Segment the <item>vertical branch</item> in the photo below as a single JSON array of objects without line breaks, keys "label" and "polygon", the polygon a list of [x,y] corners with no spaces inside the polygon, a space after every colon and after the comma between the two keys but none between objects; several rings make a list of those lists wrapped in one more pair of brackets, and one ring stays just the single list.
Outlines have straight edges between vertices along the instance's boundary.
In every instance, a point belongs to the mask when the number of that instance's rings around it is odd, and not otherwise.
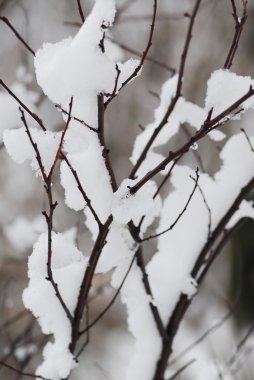
[{"label": "vertical branch", "polygon": [[234,19],[235,23],[235,31],[233,39],[224,65],[224,69],[230,69],[232,65],[234,57],[236,53],[244,25],[247,19],[247,2],[246,0],[242,0],[243,8],[242,15],[240,18],[238,15],[235,0],[231,0],[232,11],[232,15]]},{"label": "vertical branch", "polygon": [[202,0],[196,0],[196,2],[191,16],[184,46],[181,58],[179,70],[179,75],[177,85],[176,94],[172,99],[170,104],[164,116],[158,126],[154,131],[152,135],[147,142],[145,146],[131,172],[129,177],[133,179],[138,170],[145,159],[148,152],[156,138],[162,129],[167,123],[170,116],[174,110],[182,91],[183,77],[185,69],[186,61],[191,39],[192,37],[192,32],[197,14]]},{"label": "vertical branch", "polygon": [[77,0],[78,9],[82,22],[83,24],[85,20],[85,19],[81,3],[81,0]]},{"label": "vertical branch", "polygon": [[122,84],[120,90],[124,87],[133,79],[138,75],[143,66],[149,51],[152,45],[153,35],[154,35],[155,25],[157,10],[157,0],[154,0],[153,9],[153,13],[149,36],[147,44],[145,49],[143,53],[139,64],[135,70],[133,72]]},{"label": "vertical branch", "polygon": [[0,16],[0,20],[4,22],[10,29],[13,32],[17,38],[26,48],[33,56],[35,56],[35,52],[34,51],[21,36],[17,31],[16,29],[10,22],[7,17]]},{"label": "vertical branch", "polygon": [[104,115],[105,111],[104,98],[103,94],[99,94],[97,99],[98,101],[98,135],[100,143],[103,149],[102,154],[105,161],[106,167],[110,176],[111,182],[112,187],[113,191],[116,191],[118,187],[113,169],[109,156],[109,151],[107,148],[105,140],[104,127]]},{"label": "vertical branch", "polygon": [[48,228],[48,248],[47,271],[47,275],[46,280],[50,281],[55,292],[55,294],[61,305],[68,319],[72,322],[72,316],[62,297],[58,288],[58,284],[54,281],[52,269],[51,265],[52,259],[52,241],[53,221],[53,217],[54,211],[58,203],[53,201],[52,192],[52,188],[51,177],[47,176],[37,144],[34,141],[28,127],[24,113],[24,111],[20,108],[21,115],[21,119],[25,127],[28,137],[36,155],[36,159],[38,163],[44,183],[44,186],[47,194],[49,207],[49,212],[42,212],[45,217]]}]

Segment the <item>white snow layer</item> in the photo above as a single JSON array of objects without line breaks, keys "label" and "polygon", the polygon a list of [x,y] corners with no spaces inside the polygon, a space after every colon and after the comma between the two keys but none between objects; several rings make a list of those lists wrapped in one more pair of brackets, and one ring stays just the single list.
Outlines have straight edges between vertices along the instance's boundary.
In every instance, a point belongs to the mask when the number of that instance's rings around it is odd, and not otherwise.
[{"label": "white snow layer", "polygon": [[45,222],[45,218],[41,215],[31,221],[21,216],[17,217],[12,223],[4,227],[3,231],[5,235],[11,244],[17,251],[18,253],[22,253],[26,252],[30,248],[31,248],[34,243],[42,232],[46,232],[47,227]]},{"label": "white snow layer", "polygon": [[130,193],[130,188],[136,184],[137,180],[125,179],[122,183],[118,189],[114,194],[112,204],[112,208],[111,212],[113,216],[115,221],[122,224],[127,224],[131,219],[139,225],[140,218],[147,215],[149,219],[154,217],[159,215],[160,209],[160,201],[159,197],[154,200],[153,197],[157,189],[156,183],[152,181],[148,181],[137,193],[133,194]]},{"label": "white snow layer", "polygon": [[[29,284],[23,295],[23,299],[25,307],[31,310],[34,315],[38,320],[44,334],[53,334],[54,338],[53,343],[48,343],[43,350],[43,355],[44,361],[37,369],[36,374],[48,378],[59,380],[67,377],[71,370],[76,364],[72,355],[69,350],[69,345],[71,341],[71,325],[59,300],[56,296],[51,282],[47,280],[48,238],[48,234],[42,234],[34,246],[33,252],[29,258],[28,267]],[[53,278],[66,305],[72,315],[75,309],[80,287],[87,261],[79,250],[71,243],[70,239],[62,234],[53,233],[52,238],[52,266]]]},{"label": "white snow layer", "polygon": [[[207,87],[207,93],[205,103],[205,108],[208,113],[213,107],[212,117],[216,116],[225,110],[229,107],[248,92],[250,88],[250,86],[254,87],[254,82],[251,77],[246,77],[240,76],[227,70],[220,69],[213,72],[208,82]],[[240,108],[246,109],[254,107],[254,98],[253,96],[242,104]]]},{"label": "white snow layer", "polygon": [[[7,151],[11,157],[16,163],[21,164],[26,161],[29,161],[32,168],[36,173],[37,176],[42,174],[38,163],[35,150],[30,141],[27,133],[25,127],[20,127],[22,128],[11,130],[4,130],[4,141]],[[61,133],[57,132],[45,131],[39,130],[38,128],[32,127],[30,130],[31,136],[34,142],[37,146],[46,175],[48,175],[52,166],[60,143]]]},{"label": "white snow layer", "polygon": [[[158,251],[148,264],[147,269],[155,300],[158,306],[165,323],[171,314],[181,292],[186,292],[183,287],[201,250],[208,238],[209,213],[201,194],[197,189],[186,211],[172,230],[158,238]],[[211,232],[215,229],[219,221],[227,211],[241,190],[253,177],[254,156],[243,134],[239,134],[230,138],[221,153],[222,166],[213,179],[206,174],[200,174],[199,185],[212,212],[211,217]],[[160,223],[157,232],[161,231],[170,226],[182,209],[184,200],[188,198],[193,188],[194,181],[189,176],[195,177],[194,171],[187,167],[177,165],[172,174],[172,183],[175,190],[165,199],[162,210]],[[243,203],[237,218],[247,216],[254,216],[250,211],[250,207]]]}]

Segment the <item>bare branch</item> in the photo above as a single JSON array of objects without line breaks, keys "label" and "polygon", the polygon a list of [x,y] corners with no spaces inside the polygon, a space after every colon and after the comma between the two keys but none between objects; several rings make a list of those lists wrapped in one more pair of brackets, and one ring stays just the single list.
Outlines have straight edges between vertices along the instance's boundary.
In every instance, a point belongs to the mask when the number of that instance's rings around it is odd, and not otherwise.
[{"label": "bare branch", "polygon": [[57,205],[57,202],[54,203],[52,198],[51,181],[51,176],[49,177],[47,176],[37,144],[34,141],[28,127],[24,113],[24,112],[20,107],[21,116],[21,120],[22,120],[31,144],[35,152],[37,161],[41,172],[41,174],[45,184],[45,189],[47,194],[49,206],[49,214],[43,211],[48,227],[48,254],[47,269],[47,273],[48,277],[46,279],[51,282],[53,289],[54,287],[55,294],[59,301],[68,319],[72,322],[72,316],[62,297],[58,288],[58,284],[54,281],[53,274],[51,266],[52,252],[52,242],[53,220],[53,214],[55,209]]},{"label": "bare branch", "polygon": [[157,10],[157,0],[154,0],[153,11],[152,21],[150,29],[150,32],[147,44],[145,49],[143,53],[141,58],[140,63],[130,76],[123,82],[119,91],[133,79],[137,76],[142,68],[147,56],[150,49],[152,45],[152,41],[154,33],[155,25]]},{"label": "bare branch", "polygon": [[11,90],[3,81],[3,80],[0,79],[0,85],[5,88],[5,89],[18,103],[31,117],[35,120],[44,131],[46,131],[46,129],[41,119],[26,106]]},{"label": "bare branch", "polygon": [[[107,36],[107,40],[108,39],[119,46],[119,47],[128,52],[137,56],[141,58],[143,53],[141,53],[134,49],[130,47],[125,44],[121,43],[118,41],[109,36]],[[147,55],[146,60],[168,71],[173,75],[175,74],[176,70],[165,63],[159,61],[159,60]]]},{"label": "bare branch", "polygon": [[170,116],[174,110],[182,91],[183,77],[185,69],[186,61],[189,48],[192,36],[192,32],[198,11],[202,0],[196,0],[196,2],[191,16],[189,25],[184,46],[183,51],[181,57],[176,93],[172,99],[170,104],[164,116],[158,126],[154,131],[152,135],[147,142],[145,146],[131,172],[129,177],[133,179],[139,168],[145,159],[148,152],[156,138],[160,132],[167,123]]},{"label": "bare branch", "polygon": [[71,97],[71,100],[69,104],[69,109],[68,116],[65,127],[63,130],[61,137],[60,143],[58,149],[56,153],[55,158],[49,173],[48,176],[48,178],[51,178],[52,175],[57,162],[58,162],[59,157],[62,149],[64,138],[70,123],[71,119],[71,114],[73,103],[73,97]]},{"label": "bare branch", "polygon": [[232,12],[233,17],[235,21],[235,32],[232,43],[229,50],[224,66],[224,69],[230,69],[232,65],[234,57],[236,53],[241,35],[243,30],[244,25],[247,19],[247,1],[243,0],[242,2],[243,4],[243,8],[242,15],[240,18],[238,15],[235,0],[231,0]]}]

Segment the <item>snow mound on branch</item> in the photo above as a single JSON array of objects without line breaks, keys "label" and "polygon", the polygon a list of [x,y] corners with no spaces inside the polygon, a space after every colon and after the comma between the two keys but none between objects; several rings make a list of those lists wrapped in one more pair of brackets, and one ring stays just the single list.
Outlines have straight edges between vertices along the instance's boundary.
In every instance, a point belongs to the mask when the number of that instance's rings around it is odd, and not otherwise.
[{"label": "snow mound on branch", "polygon": [[[117,75],[115,56],[115,51],[112,58],[110,56],[110,49],[107,53],[107,43],[104,47],[104,34],[107,28],[111,26],[114,20],[115,12],[115,0],[96,0],[93,10],[84,23],[77,34],[74,38],[68,38],[55,44],[47,43],[36,53],[35,61],[35,65],[37,80],[44,92],[53,102],[58,103],[67,108],[67,106],[72,96],[74,96],[73,110],[73,114],[80,118],[93,127],[97,128],[97,95],[101,93],[108,94],[112,93],[114,88]],[[121,71],[117,88],[119,89],[121,85],[131,74],[138,65],[140,61],[132,59],[122,64],[120,61],[118,65]]]},{"label": "snow mound on branch", "polygon": [[131,219],[139,223],[139,219],[143,216],[147,216],[152,217],[158,215],[160,210],[160,203],[159,198],[154,200],[153,197],[157,189],[155,182],[149,180],[136,194],[131,194],[130,189],[138,181],[129,179],[125,179],[122,183],[118,189],[114,194],[112,204],[112,209],[111,211],[115,221],[119,223],[124,224],[128,223]]},{"label": "snow mound on branch", "polygon": [[[212,118],[224,111],[234,103],[241,97],[247,93],[251,86],[254,87],[254,82],[251,77],[247,76],[246,77],[240,76],[234,73],[227,70],[220,69],[215,71],[212,73],[207,85],[207,93],[205,103],[205,108],[208,113],[213,107]],[[254,107],[254,96],[245,101],[239,108],[243,108],[243,110]],[[239,119],[239,115],[235,117]]]},{"label": "snow mound on branch", "polygon": [[[37,175],[41,175],[41,173],[36,156],[35,151],[30,141],[27,133],[25,127],[21,127],[21,128],[13,130],[6,130],[4,133],[4,143],[6,147],[8,153],[11,157],[16,163],[21,164],[26,161],[30,161],[30,165]],[[60,143],[61,133],[57,133],[49,131],[43,131],[33,127],[28,130],[30,130],[31,136],[39,151],[42,163],[45,170],[45,174],[48,175],[53,164],[55,157],[57,151]]]},{"label": "snow mound on branch", "polygon": [[[149,124],[142,133],[140,133],[135,142],[131,158],[131,162],[135,165],[146,145],[158,127],[162,122],[166,123],[151,145],[151,147],[139,169],[138,170],[138,175],[143,176],[160,162],[161,162],[164,157],[153,150],[158,147],[168,144],[172,137],[178,133],[182,124],[186,123],[198,130],[199,130],[207,116],[207,111],[204,109],[188,101],[181,96],[178,100],[168,119],[165,116],[176,93],[178,79],[178,75],[175,75],[163,84],[160,97],[160,103],[158,107],[155,111],[153,123]],[[219,141],[225,138],[225,134],[218,130],[216,130],[209,133],[210,138],[215,141]],[[164,170],[159,173],[164,176],[168,171]]]},{"label": "snow mound on branch", "polygon": [[[37,375],[56,380],[59,380],[68,376],[71,370],[76,364],[72,355],[69,350],[69,345],[71,341],[71,324],[64,311],[50,281],[45,279],[48,275],[47,271],[48,249],[48,238],[47,234],[42,234],[34,246],[33,252],[29,258],[28,267],[29,284],[23,295],[23,299],[25,307],[31,310],[34,315],[38,320],[44,334],[54,334],[54,342],[46,345],[43,352],[44,362],[37,368]],[[82,254],[64,234],[60,234],[52,233],[52,269],[54,281],[58,286],[59,291],[69,311],[73,315],[75,309],[80,287],[87,261]]]},{"label": "snow mound on branch", "polygon": [[[209,212],[200,191],[197,188],[187,208],[187,209],[173,229],[158,238],[158,251],[148,264],[147,269],[154,297],[162,316],[163,321],[167,322],[181,293],[186,291],[183,287],[189,277],[197,258],[207,241],[209,232]],[[253,178],[254,156],[244,135],[241,133],[230,138],[220,155],[223,164],[213,179],[207,174],[200,173],[198,184],[204,195],[211,212],[211,225],[210,232],[214,231],[221,219],[229,209],[244,186]],[[171,180],[175,190],[168,195],[163,204],[160,223],[157,229],[157,234],[169,227],[182,210],[184,199],[188,199],[193,189],[194,182],[190,177],[196,178],[194,171],[188,167],[176,165],[172,175]],[[253,209],[244,201],[230,223],[230,227],[242,217],[254,217]],[[251,138],[252,145],[254,140]]]}]

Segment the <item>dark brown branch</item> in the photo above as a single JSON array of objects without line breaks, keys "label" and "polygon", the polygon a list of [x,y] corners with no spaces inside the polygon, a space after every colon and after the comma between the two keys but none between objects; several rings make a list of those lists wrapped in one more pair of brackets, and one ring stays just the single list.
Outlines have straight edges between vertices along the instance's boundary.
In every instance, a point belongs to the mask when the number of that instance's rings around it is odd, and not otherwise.
[{"label": "dark brown branch", "polygon": [[80,335],[83,335],[85,333],[100,321],[107,312],[111,307],[114,303],[118,296],[130,272],[136,257],[136,253],[135,253],[132,259],[128,269],[121,283],[116,292],[109,303],[108,304],[91,323],[88,324],[85,329],[83,329],[80,333]]},{"label": "dark brown branch", "polygon": [[192,364],[197,360],[195,358],[191,360],[183,366],[178,370],[169,378],[166,380],[172,380],[177,379],[180,374]]},{"label": "dark brown branch", "polygon": [[[198,183],[198,189],[201,195],[206,208],[208,212],[208,238],[210,238],[211,234],[212,218],[212,211],[208,203],[204,193],[202,189]],[[194,177],[193,180],[195,180]]]},{"label": "dark brown branch", "polygon": [[[239,207],[243,199],[245,199],[254,186],[254,178],[252,178],[246,186],[242,188],[239,194],[231,206],[222,218],[215,229],[212,233],[210,238],[204,246],[200,253],[191,273],[191,275],[196,281],[199,286],[202,281],[204,276],[223,247],[226,241],[225,234],[215,250],[211,255],[209,253],[214,245],[223,233],[227,224]],[[182,294],[179,299],[169,321],[166,329],[168,336],[167,340],[164,341],[160,357],[157,363],[157,366],[153,380],[162,380],[167,364],[172,352],[172,345],[180,324],[187,310],[191,303],[192,299],[189,299],[186,295]],[[228,239],[230,235],[230,230],[226,234]]]},{"label": "dark brown branch", "polygon": [[[72,119],[78,122],[94,132],[98,133],[98,130],[97,129],[92,127],[84,121],[72,115],[70,115],[71,119]],[[60,110],[63,114],[68,115],[68,112],[61,107],[61,105],[57,104],[55,104],[55,107]]]},{"label": "dark brown branch", "polygon": [[63,152],[61,155],[63,159],[66,163],[70,170],[77,184],[77,187],[85,201],[87,205],[94,217],[99,227],[100,229],[102,225],[102,224],[95,210],[92,205],[90,198],[87,195],[81,183],[78,175],[76,171],[72,166],[70,162]]},{"label": "dark brown branch", "polygon": [[44,131],[46,131],[46,129],[41,119],[26,106],[11,90],[3,81],[3,80],[0,79],[0,85],[5,88],[5,89],[19,104],[31,117],[35,120]]},{"label": "dark brown branch", "polygon": [[55,167],[58,161],[59,157],[61,153],[62,148],[65,135],[69,126],[71,119],[71,114],[73,103],[73,97],[71,97],[71,100],[69,104],[69,108],[68,117],[66,122],[65,127],[63,130],[61,137],[60,143],[58,149],[56,153],[55,158],[49,173],[48,176],[48,178],[51,178],[52,175]]},{"label": "dark brown branch", "polygon": [[119,91],[125,86],[133,79],[138,75],[143,66],[149,51],[152,45],[152,42],[154,33],[155,25],[157,10],[157,0],[154,0],[153,11],[152,21],[150,29],[150,32],[147,44],[145,49],[143,53],[139,64],[137,67],[129,77],[123,82]]},{"label": "dark brown branch", "polygon": [[[170,72],[172,75],[175,74],[176,70],[175,69],[160,61],[148,55],[147,54],[146,60]],[[141,53],[134,49],[108,36],[107,35],[107,39],[108,39],[119,46],[121,48],[129,53],[133,54],[141,58],[143,53]]]},{"label": "dark brown branch", "polygon": [[173,152],[169,152],[169,155],[159,164],[136,183],[130,190],[131,194],[135,194],[142,186],[162,170],[164,170],[167,165],[174,160],[185,153],[188,152],[192,145],[197,142],[205,136],[212,130],[218,127],[218,125],[224,124],[227,121],[231,119],[229,118],[225,120],[227,116],[232,114],[238,107],[242,105],[242,103],[254,95],[254,90],[251,86],[247,93],[240,98],[234,103],[224,111],[217,116],[210,120],[206,120],[199,130],[190,140],[177,150]]},{"label": "dark brown branch", "polygon": [[154,131],[152,135],[147,142],[145,146],[131,172],[129,178],[133,179],[139,168],[145,159],[148,152],[156,138],[160,132],[167,123],[170,116],[174,110],[182,91],[183,77],[185,69],[186,61],[189,48],[192,36],[192,32],[197,14],[202,0],[196,0],[196,2],[191,16],[189,25],[184,46],[182,54],[180,63],[178,80],[177,84],[176,93],[172,99],[170,104],[164,116],[159,124]]},{"label": "dark brown branch", "polygon": [[254,152],[254,148],[249,137],[244,128],[239,129],[242,131],[246,139],[248,144],[249,144],[251,151]]},{"label": "dark brown branch", "polygon": [[136,259],[138,267],[140,268],[142,274],[142,278],[144,286],[146,293],[151,299],[149,303],[150,308],[156,325],[159,333],[163,341],[164,338],[165,340],[166,334],[165,327],[161,318],[158,308],[154,304],[152,301],[154,299],[149,281],[148,276],[146,272],[143,256],[142,250],[142,246],[140,246],[137,251]]},{"label": "dark brown branch", "polygon": [[35,56],[35,52],[34,51],[21,36],[17,31],[15,28],[6,17],[0,16],[0,20],[2,20],[10,29],[15,35],[18,39],[26,48],[29,52]]},{"label": "dark brown branch", "polygon": [[58,284],[54,280],[51,266],[52,252],[52,242],[53,220],[53,214],[55,209],[57,205],[57,202],[54,203],[52,198],[51,181],[51,177],[48,177],[45,170],[37,144],[34,141],[31,134],[25,118],[24,111],[20,108],[21,115],[21,119],[23,123],[30,142],[35,152],[37,161],[41,172],[41,174],[45,184],[45,189],[47,194],[49,206],[49,213],[43,212],[43,214],[45,217],[48,228],[48,249],[47,272],[48,277],[45,279],[50,281],[55,292],[55,294],[61,305],[68,319],[72,322],[72,316],[62,297],[58,288]]},{"label": "dark brown branch", "polygon": [[83,11],[81,4],[81,1],[79,0],[77,0],[78,10],[83,24],[84,23],[85,19]]},{"label": "dark brown branch", "polygon": [[187,201],[182,210],[177,217],[173,223],[166,229],[161,232],[154,235],[149,236],[141,240],[142,242],[150,240],[158,237],[163,235],[173,229],[178,222],[186,211],[191,200],[198,186],[199,175],[199,171],[197,167],[196,172],[196,177],[194,187],[190,195],[189,196]]},{"label": "dark brown branch", "polygon": [[224,69],[230,69],[232,65],[238,46],[239,42],[243,29],[245,23],[247,19],[247,1],[243,1],[243,9],[242,16],[240,17],[238,16],[236,7],[235,0],[231,0],[232,10],[232,14],[235,21],[235,32],[232,43],[229,50],[224,66]]},{"label": "dark brown branch", "polygon": [[0,361],[0,364],[5,367],[11,370],[12,371],[17,373],[23,376],[32,378],[37,379],[46,380],[50,380],[50,379],[43,377],[39,375],[35,375],[30,373],[23,372],[20,370],[2,361]]},{"label": "dark brown branch", "polygon": [[115,80],[114,88],[111,94],[109,94],[109,98],[104,104],[104,111],[105,111],[110,102],[113,100],[117,93],[117,90],[119,79],[121,72],[118,65],[116,63],[116,74],[117,72]]},{"label": "dark brown branch", "polygon": [[235,353],[234,353],[228,361],[227,364],[229,367],[233,365],[237,358],[237,356],[244,346],[252,334],[253,334],[254,330],[254,324],[252,324],[245,335],[243,337],[239,342],[237,345]]},{"label": "dark brown branch", "polygon": [[98,134],[100,143],[103,148],[102,154],[105,161],[106,167],[110,176],[112,189],[115,192],[118,188],[115,176],[109,155],[109,151],[107,148],[105,140],[104,129],[104,112],[105,114],[104,98],[103,94],[99,94],[98,97]]},{"label": "dark brown branch", "polygon": [[109,228],[113,220],[112,216],[110,216],[100,230],[95,243],[91,254],[89,260],[82,282],[74,315],[72,326],[72,338],[70,348],[71,353],[74,353],[78,340],[80,336],[80,325],[83,315],[84,308],[87,302],[89,291],[91,287],[92,279],[102,250],[105,244],[105,241],[109,231]]}]

